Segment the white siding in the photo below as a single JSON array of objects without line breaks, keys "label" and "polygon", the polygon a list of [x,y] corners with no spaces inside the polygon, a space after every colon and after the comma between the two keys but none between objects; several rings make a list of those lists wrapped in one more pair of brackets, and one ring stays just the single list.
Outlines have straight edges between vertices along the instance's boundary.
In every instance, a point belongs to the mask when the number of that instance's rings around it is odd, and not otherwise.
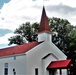
[{"label": "white siding", "polygon": [[7,63],[8,63],[8,75],[13,75],[13,69],[15,69],[16,73],[16,75],[25,75],[26,71],[26,63],[25,65],[26,62],[25,57],[26,59],[25,55],[20,55],[22,56],[16,56],[16,60],[15,61],[13,56],[5,58],[1,58],[0,61],[0,75],[4,75],[4,67],[5,69],[4,64]]},{"label": "white siding", "polygon": [[[26,62],[27,66],[27,71],[26,69],[27,75],[35,75],[35,68],[38,68],[39,72],[39,74],[38,75],[48,75],[48,73],[47,69],[46,69],[48,65],[49,65],[51,61],[56,60],[61,60],[66,59],[66,55],[61,52],[54,44],[53,46],[53,43],[48,42],[50,41],[46,42],[47,41],[44,42],[33,48],[33,49],[26,53],[27,63]],[[44,60],[45,59],[41,59],[44,57],[48,54],[51,53],[55,56],[50,55],[50,57],[48,57],[48,58]],[[43,67],[44,67],[44,68],[43,69]],[[44,73],[45,73],[46,74],[44,74]]]},{"label": "white siding", "polygon": [[39,33],[38,36],[38,40],[39,42],[44,41],[50,41],[51,43],[52,39],[51,34],[50,33],[42,32],[44,33]]},{"label": "white siding", "polygon": [[56,61],[58,59],[56,58],[52,55],[49,55],[47,58],[43,59],[43,66],[42,64],[43,68],[43,75],[49,75],[49,73],[47,69],[47,67],[52,61]]}]

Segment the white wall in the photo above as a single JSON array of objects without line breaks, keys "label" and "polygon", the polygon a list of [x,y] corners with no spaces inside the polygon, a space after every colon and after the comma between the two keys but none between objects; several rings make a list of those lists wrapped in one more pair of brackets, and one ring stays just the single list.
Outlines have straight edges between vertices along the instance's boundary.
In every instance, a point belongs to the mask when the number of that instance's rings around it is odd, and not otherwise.
[{"label": "white wall", "polygon": [[[33,48],[33,49],[26,53],[26,58],[27,62],[26,60],[27,68],[26,70],[27,74],[28,75],[35,75],[35,68],[38,68],[39,70],[39,74],[37,75],[44,75],[45,72],[45,75],[48,75],[48,71],[44,69],[48,68],[47,67],[47,65],[49,65],[51,61],[55,60],[59,60],[63,59],[61,60],[66,59],[66,56],[56,47],[54,47],[56,46],[52,44],[54,43],[52,43],[48,41],[49,42],[46,41],[44,42]],[[53,53],[55,56],[51,56],[44,60],[42,58],[44,57],[48,54],[50,53]],[[56,56],[56,58],[54,57]],[[44,68],[43,69],[43,67],[44,67]]]},{"label": "white wall", "polygon": [[52,55],[50,55],[44,59],[43,60],[43,65],[42,63],[43,69],[43,75],[49,75],[49,73],[47,69],[47,67],[52,61],[56,61],[58,59],[56,58],[51,54]]},{"label": "white wall", "polygon": [[67,75],[67,69],[62,69],[62,75]]},{"label": "white wall", "polygon": [[26,59],[25,55],[20,55],[22,56],[16,56],[16,60],[15,61],[13,56],[6,58],[0,58],[0,75],[4,75],[4,67],[5,69],[4,64],[7,63],[8,63],[8,75],[13,75],[13,69],[15,69],[16,73],[16,75],[25,75],[26,71],[26,67],[25,62],[26,64]]},{"label": "white wall", "polygon": [[50,41],[51,43],[52,39],[51,34],[50,33],[42,32],[44,33],[39,33],[38,36],[38,42],[45,41]]}]

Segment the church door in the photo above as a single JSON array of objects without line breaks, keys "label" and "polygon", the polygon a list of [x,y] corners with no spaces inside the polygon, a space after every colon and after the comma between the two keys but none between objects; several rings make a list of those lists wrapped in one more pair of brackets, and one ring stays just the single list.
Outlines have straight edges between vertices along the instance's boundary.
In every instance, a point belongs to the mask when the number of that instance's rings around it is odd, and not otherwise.
[{"label": "church door", "polygon": [[56,69],[50,69],[49,71],[49,75],[55,75],[56,71]]}]

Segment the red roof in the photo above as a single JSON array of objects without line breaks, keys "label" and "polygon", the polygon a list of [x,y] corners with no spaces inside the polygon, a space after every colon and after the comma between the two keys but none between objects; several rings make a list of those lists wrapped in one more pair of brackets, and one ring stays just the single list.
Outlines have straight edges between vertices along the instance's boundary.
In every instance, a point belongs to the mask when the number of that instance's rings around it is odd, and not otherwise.
[{"label": "red roof", "polygon": [[47,16],[46,15],[45,8],[43,7],[42,15],[40,25],[38,33],[45,32],[50,32],[50,29]]},{"label": "red roof", "polygon": [[0,50],[0,57],[7,56],[11,55],[24,53],[28,51],[34,47],[41,43],[42,42],[31,42],[27,44],[24,44],[12,47],[1,49]]},{"label": "red roof", "polygon": [[67,68],[69,64],[71,61],[71,59],[67,59],[69,60],[62,60],[56,61],[52,61],[47,68],[50,69],[56,69],[57,68],[58,69],[63,68],[61,69],[66,68]]}]

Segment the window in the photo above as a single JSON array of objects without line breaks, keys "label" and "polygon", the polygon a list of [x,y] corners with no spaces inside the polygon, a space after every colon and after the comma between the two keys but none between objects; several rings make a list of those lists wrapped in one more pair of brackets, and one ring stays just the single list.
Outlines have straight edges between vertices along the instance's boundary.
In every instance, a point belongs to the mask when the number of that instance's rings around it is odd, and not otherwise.
[{"label": "window", "polygon": [[16,72],[14,72],[14,75],[16,75]]},{"label": "window", "polygon": [[15,72],[15,69],[13,69],[13,72]]},{"label": "window", "polygon": [[5,63],[4,66],[6,69],[8,67],[8,63]]},{"label": "window", "polygon": [[8,63],[4,63],[4,75],[8,75]]},{"label": "window", "polygon": [[8,68],[5,68],[4,71],[4,75],[8,75]]},{"label": "window", "polygon": [[14,56],[14,60],[16,60],[16,56]]},{"label": "window", "polygon": [[35,75],[38,75],[38,68],[35,68]]},{"label": "window", "polygon": [[16,75],[16,72],[14,67],[13,71],[13,75]]}]

